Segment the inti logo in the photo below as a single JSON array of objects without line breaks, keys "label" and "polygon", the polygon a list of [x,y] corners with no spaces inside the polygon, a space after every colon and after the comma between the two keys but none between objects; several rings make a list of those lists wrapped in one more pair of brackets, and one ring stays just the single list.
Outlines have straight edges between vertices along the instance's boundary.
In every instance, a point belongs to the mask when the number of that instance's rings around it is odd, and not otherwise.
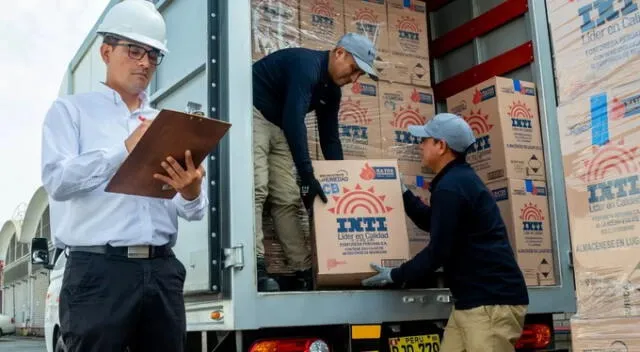
[{"label": "inti logo", "polygon": [[588,202],[592,211],[596,211],[604,209],[604,205],[597,203],[614,201],[613,205],[618,206],[623,206],[627,204],[625,200],[629,197],[640,195],[640,187],[639,176],[640,168],[638,164],[638,154],[639,148],[636,146],[630,147],[626,147],[622,139],[615,143],[608,143],[603,146],[596,146],[592,147],[594,154],[590,159],[584,161],[584,166],[583,173],[579,177],[586,183],[589,194]]},{"label": "inti logo", "polygon": [[361,100],[353,100],[350,96],[341,101],[339,112],[339,119],[340,123],[339,127],[340,131],[340,137],[347,138],[351,140],[357,140],[368,141],[368,126],[374,121],[369,115],[368,108],[361,106]]},{"label": "inti logo", "polygon": [[580,27],[583,33],[604,25],[611,21],[619,19],[621,15],[624,16],[634,13],[638,10],[637,0],[594,0],[585,5],[578,8],[578,14],[582,19],[582,23]]},{"label": "inti logo", "polygon": [[421,139],[413,136],[408,131],[408,126],[413,125],[424,125],[426,121],[426,117],[421,114],[419,109],[417,106],[414,110],[409,104],[407,107],[401,107],[398,111],[393,113],[394,117],[389,123],[394,127],[395,142],[403,144],[420,144]]},{"label": "inti logo", "polygon": [[334,24],[335,11],[331,5],[331,0],[314,0],[311,8],[312,20],[312,24],[324,27],[332,27]]},{"label": "inti logo", "polygon": [[356,24],[357,31],[361,34],[368,35],[374,38],[378,37],[381,33],[379,26],[379,22],[378,17],[376,13],[373,9],[369,8],[360,8],[355,11],[353,18]]},{"label": "inti logo", "polygon": [[528,203],[521,209],[520,219],[522,220],[523,226],[523,231],[528,232],[535,232],[539,233],[543,231],[543,224],[544,218],[542,210],[538,208],[536,204]]},{"label": "inti logo", "polygon": [[420,34],[422,30],[419,24],[417,23],[415,18],[410,16],[401,16],[397,21],[396,26],[398,38],[397,40],[404,51],[409,52],[414,52],[418,49],[419,45],[420,38]]},{"label": "inti logo", "polygon": [[483,151],[491,149],[490,132],[494,126],[488,122],[489,118],[488,114],[483,114],[480,109],[476,112],[470,110],[469,114],[462,116],[471,128],[476,138],[476,142],[474,144],[470,149],[470,153]]},{"label": "inti logo", "polygon": [[508,108],[509,110],[508,115],[511,119],[513,128],[517,128],[532,129],[532,121],[534,116],[527,104],[523,102],[518,101],[514,101]]},{"label": "inti logo", "polygon": [[[336,218],[337,231],[341,239],[351,239],[340,236],[344,234],[356,233],[370,235],[374,238],[388,237],[387,214],[394,209],[388,206],[384,203],[386,196],[376,194],[374,187],[371,187],[365,190],[358,184],[354,189],[343,188],[342,194],[338,196],[333,196],[335,206],[327,210],[336,215],[343,215]],[[367,216],[355,216],[363,213]],[[380,234],[383,236],[375,236],[375,234]]]}]

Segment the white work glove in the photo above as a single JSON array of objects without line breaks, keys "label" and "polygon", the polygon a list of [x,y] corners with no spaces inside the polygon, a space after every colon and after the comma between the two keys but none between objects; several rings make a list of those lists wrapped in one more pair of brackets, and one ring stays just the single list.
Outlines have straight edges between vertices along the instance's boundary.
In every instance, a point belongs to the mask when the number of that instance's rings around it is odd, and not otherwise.
[{"label": "white work glove", "polygon": [[374,263],[370,263],[371,267],[379,273],[373,276],[366,279],[362,280],[362,285],[372,287],[381,287],[393,283],[391,276],[391,268],[383,267],[378,265]]}]

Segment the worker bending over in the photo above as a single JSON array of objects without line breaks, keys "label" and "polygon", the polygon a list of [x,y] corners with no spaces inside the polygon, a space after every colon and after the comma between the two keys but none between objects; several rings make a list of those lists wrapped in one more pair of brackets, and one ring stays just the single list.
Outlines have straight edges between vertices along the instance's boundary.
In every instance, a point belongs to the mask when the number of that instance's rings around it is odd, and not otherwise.
[{"label": "worker bending over", "polygon": [[[311,256],[305,245],[301,224],[297,215],[301,198],[305,207],[310,210],[316,196],[320,196],[323,201],[327,201],[319,182],[315,177],[309,153],[305,117],[308,112],[315,111],[321,148],[326,160],[343,160],[343,154],[338,128],[338,114],[341,98],[341,87],[356,81],[364,72],[376,78],[373,65],[377,53],[373,44],[367,37],[354,33],[349,33],[341,38],[333,50],[321,51],[304,48],[293,48],[278,50],[253,64],[253,136],[255,179],[255,223],[258,281],[259,291],[279,291],[279,284],[273,279],[268,277],[265,266],[262,224],[263,206],[268,195],[271,201],[271,211],[276,231],[290,265],[296,272],[296,290],[306,290],[311,288]],[[296,180],[296,170],[301,180],[300,186]]]},{"label": "worker bending over", "polygon": [[409,131],[414,137],[421,138],[422,162],[437,173],[430,186],[431,197],[430,206],[426,205],[402,184],[405,212],[418,227],[430,233],[430,244],[412,259],[394,269],[372,265],[379,273],[363,281],[364,286],[381,286],[391,283],[401,284],[417,280],[443,266],[446,281],[454,299],[454,307],[445,329],[441,351],[446,352],[512,351],[521,334],[529,301],[527,289],[522,272],[517,263],[509,241],[506,227],[492,194],[466,161],[466,151],[476,140],[468,124],[457,115],[443,113],[437,115],[423,126],[410,126]]}]

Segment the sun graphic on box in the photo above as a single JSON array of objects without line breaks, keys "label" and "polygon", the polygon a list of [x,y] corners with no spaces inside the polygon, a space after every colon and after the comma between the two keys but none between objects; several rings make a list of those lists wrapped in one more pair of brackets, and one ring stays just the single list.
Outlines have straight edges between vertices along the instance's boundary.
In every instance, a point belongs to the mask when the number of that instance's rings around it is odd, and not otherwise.
[{"label": "sun graphic on box", "polygon": [[417,107],[414,109],[409,105],[405,107],[400,107],[399,111],[393,113],[394,117],[390,122],[391,125],[396,128],[406,130],[411,125],[423,125],[427,119],[420,112],[419,108]]},{"label": "sun graphic on box", "polygon": [[386,205],[385,204],[386,195],[377,195],[373,186],[367,189],[363,189],[360,184],[356,184],[355,188],[351,189],[344,187],[341,195],[332,197],[335,206],[327,210],[334,214],[348,215],[353,214],[359,209],[369,214],[383,214],[388,213],[394,209]]},{"label": "sun graphic on box", "polygon": [[638,163],[639,157],[638,153],[640,150],[637,146],[626,146],[622,138],[614,142],[610,142],[602,146],[593,146],[591,150],[593,154],[589,159],[583,161],[583,167],[578,177],[584,182],[588,183],[599,182],[609,177],[620,177],[628,175],[636,174],[640,171],[640,167]]}]

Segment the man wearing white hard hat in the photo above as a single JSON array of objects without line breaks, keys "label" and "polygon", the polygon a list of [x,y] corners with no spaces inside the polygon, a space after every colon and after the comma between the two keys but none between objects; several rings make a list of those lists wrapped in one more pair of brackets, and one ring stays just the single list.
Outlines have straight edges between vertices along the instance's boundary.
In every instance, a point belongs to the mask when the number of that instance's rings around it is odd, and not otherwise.
[{"label": "man wearing white hard hat", "polygon": [[97,30],[103,38],[100,54],[106,66],[106,79],[95,91],[58,98],[51,106],[44,120],[42,142],[42,182],[51,199],[51,216],[57,225],[52,230],[56,239],[66,247],[67,260],[60,294],[59,311],[62,337],[68,352],[123,351],[128,346],[134,351],[182,351],[186,334],[186,323],[183,292],[186,269],[171,251],[177,236],[178,216],[190,221],[203,218],[208,201],[202,190],[204,168],[194,164],[189,151],[185,151],[186,165],[182,166],[170,157],[161,163],[167,175],[152,175],[179,191],[173,199],[168,200],[104,192],[106,184],[141,138],[158,112],[150,106],[146,90],[153,75],[167,52],[165,22],[153,3],[143,0],[126,0],[112,6]]},{"label": "man wearing white hard hat", "polygon": [[421,138],[422,162],[437,173],[429,187],[431,193],[430,206],[426,205],[402,184],[405,210],[410,219],[420,228],[431,233],[430,241],[427,247],[399,267],[392,269],[371,264],[378,273],[362,282],[366,286],[383,286],[393,282],[401,286],[407,283],[414,282],[443,266],[446,281],[454,299],[454,308],[447,323],[440,352],[478,351],[512,352],[521,334],[529,300],[524,277],[517,263],[508,238],[507,230],[493,195],[466,161],[466,152],[475,142],[474,134],[466,121],[454,114],[442,113],[436,115],[423,126],[409,126],[409,131],[415,138]]}]

